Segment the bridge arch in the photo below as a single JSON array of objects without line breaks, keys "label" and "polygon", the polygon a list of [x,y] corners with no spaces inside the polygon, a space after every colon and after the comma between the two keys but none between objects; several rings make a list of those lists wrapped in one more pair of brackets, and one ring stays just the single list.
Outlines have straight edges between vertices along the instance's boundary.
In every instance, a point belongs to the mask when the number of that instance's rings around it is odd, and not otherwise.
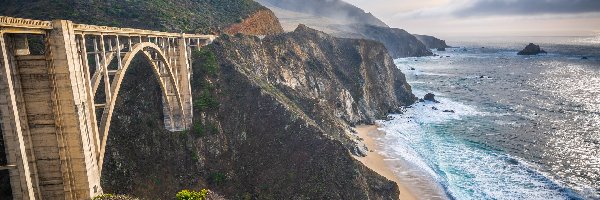
[{"label": "bridge arch", "polygon": [[[141,53],[150,64],[153,72],[159,83],[164,99],[163,104],[167,104],[168,109],[164,109],[169,113],[164,113],[165,116],[172,118],[172,121],[183,116],[184,108],[179,87],[176,81],[174,70],[170,65],[165,54],[158,45],[150,42],[143,42],[134,45],[130,51],[123,57],[123,68],[115,73],[111,86],[112,95],[104,110],[99,127],[100,135],[101,133],[100,144],[99,161],[98,165],[101,173],[104,157],[112,117],[117,98],[118,98],[121,85],[125,77],[127,70],[131,65],[131,63],[136,56]],[[161,68],[158,63],[165,65]],[[173,96],[176,98],[171,98]]]}]

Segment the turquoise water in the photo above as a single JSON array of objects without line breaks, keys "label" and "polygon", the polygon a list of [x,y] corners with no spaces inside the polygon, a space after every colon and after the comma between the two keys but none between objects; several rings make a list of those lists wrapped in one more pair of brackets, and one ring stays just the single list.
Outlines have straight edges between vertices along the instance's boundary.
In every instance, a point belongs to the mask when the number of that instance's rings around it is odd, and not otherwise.
[{"label": "turquoise water", "polygon": [[[551,53],[538,56],[516,56],[517,51],[528,43],[512,38],[513,42],[491,41],[459,41],[454,45],[463,47],[437,53],[443,57],[409,58],[396,60],[397,66],[405,73],[417,96],[422,97],[429,92],[435,93],[440,103],[427,102],[419,103],[407,108],[403,114],[392,115],[393,119],[379,122],[386,133],[380,140],[383,151],[390,160],[401,160],[404,166],[396,171],[400,178],[415,177],[401,172],[407,171],[426,175],[418,177],[436,185],[450,199],[600,199],[600,37],[581,38],[526,38],[539,44]],[[442,112],[449,109],[455,112]]]}]

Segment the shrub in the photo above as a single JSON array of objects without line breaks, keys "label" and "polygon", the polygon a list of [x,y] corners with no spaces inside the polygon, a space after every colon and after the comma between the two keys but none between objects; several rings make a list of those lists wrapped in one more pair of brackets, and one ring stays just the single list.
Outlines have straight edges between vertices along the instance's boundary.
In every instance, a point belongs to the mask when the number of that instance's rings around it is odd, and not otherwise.
[{"label": "shrub", "polygon": [[216,185],[220,185],[224,183],[226,179],[225,175],[224,174],[220,172],[215,172],[217,173],[212,173],[210,176],[209,182]]},{"label": "shrub", "polygon": [[92,199],[93,200],[139,200],[139,199],[125,195],[119,195],[107,194],[103,194],[98,196],[97,196]]},{"label": "shrub", "polygon": [[202,75],[216,75],[218,69],[218,65],[216,55],[211,51],[205,48],[202,48],[197,51],[194,51],[192,55],[194,61],[194,65],[197,65],[201,71]]},{"label": "shrub", "polygon": [[203,124],[200,122],[198,122],[194,124],[194,126],[193,130],[194,134],[198,137],[202,137],[204,135],[205,131]]},{"label": "shrub", "polygon": [[209,190],[203,189],[200,191],[182,190],[176,194],[176,199],[179,200],[206,200],[206,198],[208,191]]},{"label": "shrub", "polygon": [[211,93],[208,88],[205,88],[202,92],[200,96],[196,98],[196,100],[194,102],[194,107],[200,111],[205,111],[210,109],[214,109],[218,107],[219,106],[219,102],[218,101]]}]

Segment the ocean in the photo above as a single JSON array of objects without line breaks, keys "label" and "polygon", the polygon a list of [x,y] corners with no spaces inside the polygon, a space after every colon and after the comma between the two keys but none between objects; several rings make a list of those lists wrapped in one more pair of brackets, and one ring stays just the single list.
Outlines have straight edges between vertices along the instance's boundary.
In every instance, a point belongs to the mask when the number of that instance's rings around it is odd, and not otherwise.
[{"label": "ocean", "polygon": [[[444,52],[433,51],[441,56],[397,59],[396,64],[406,75],[415,95],[421,98],[427,93],[434,93],[440,103],[421,102],[406,108],[403,114],[390,115],[391,119],[379,122],[385,135],[377,139],[381,151],[400,179],[413,185],[416,194],[425,199],[600,199],[600,36],[592,37],[531,37],[475,38],[449,41],[449,45],[458,47],[448,49]],[[530,41],[537,44],[550,53],[536,56],[518,56],[517,52],[526,46]],[[437,192],[421,192],[428,190]]]}]

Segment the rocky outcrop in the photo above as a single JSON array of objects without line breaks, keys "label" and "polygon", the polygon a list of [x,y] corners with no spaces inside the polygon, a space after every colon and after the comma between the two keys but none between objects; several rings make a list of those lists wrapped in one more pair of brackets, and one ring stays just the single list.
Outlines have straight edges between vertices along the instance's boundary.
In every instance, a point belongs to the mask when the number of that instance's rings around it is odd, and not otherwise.
[{"label": "rocky outcrop", "polygon": [[368,39],[378,41],[385,45],[390,54],[393,58],[412,57],[429,56],[434,55],[427,47],[414,36],[403,29],[391,28],[357,24],[353,24],[351,25],[331,25],[330,28],[336,31],[331,34],[340,37]]},{"label": "rocky outcrop", "polygon": [[250,35],[270,35],[274,34],[283,33],[283,29],[279,21],[275,15],[271,10],[266,9],[262,9],[246,18],[241,20],[241,22],[231,25],[224,30],[225,33],[230,34],[235,34],[240,33]]},{"label": "rocky outcrop", "polygon": [[451,47],[447,45],[445,41],[432,36],[424,35],[420,35],[414,34],[415,37],[420,41],[429,49],[443,49]]},{"label": "rocky outcrop", "polygon": [[543,53],[548,53],[542,49],[541,49],[539,45],[536,45],[532,43],[531,43],[524,48],[524,49],[519,52],[518,51],[518,55],[537,55]]},{"label": "rocky outcrop", "polygon": [[433,102],[438,103],[440,102],[435,99],[435,94],[431,93],[427,93],[424,97],[423,99],[426,101],[430,101]]},{"label": "rocky outcrop", "polygon": [[[211,97],[216,105],[208,108],[195,106],[194,128],[188,132],[170,133],[163,129],[160,90],[157,83],[151,84],[147,81],[152,72],[141,64],[127,73],[128,81],[122,88],[122,94],[118,101],[110,132],[102,183],[105,191],[113,193],[135,194],[140,197],[169,199],[180,189],[208,188],[232,199],[398,199],[397,185],[365,167],[350,155],[357,148],[350,126],[359,123],[369,123],[416,101],[404,76],[396,67],[382,45],[373,41],[352,39],[339,39],[301,25],[294,32],[260,38],[256,37],[223,35],[201,53],[195,53],[193,91],[195,102]],[[213,75],[206,65],[212,62],[214,58],[220,66]]]}]

